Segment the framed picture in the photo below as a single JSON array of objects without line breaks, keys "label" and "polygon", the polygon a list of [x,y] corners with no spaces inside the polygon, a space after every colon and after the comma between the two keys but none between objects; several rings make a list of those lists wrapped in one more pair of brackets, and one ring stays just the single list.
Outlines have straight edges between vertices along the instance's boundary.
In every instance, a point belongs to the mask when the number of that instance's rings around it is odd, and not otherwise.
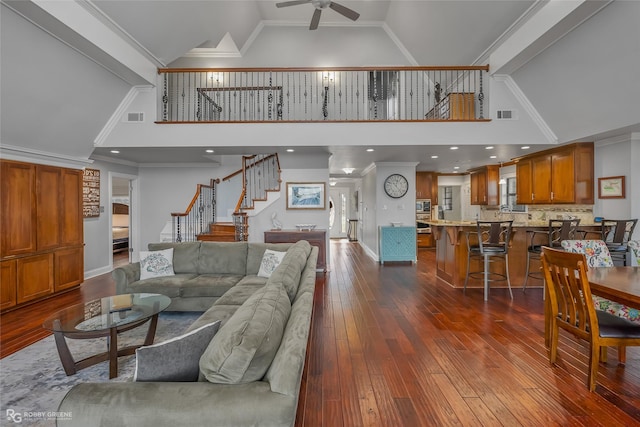
[{"label": "framed picture", "polygon": [[625,198],[625,176],[616,176],[614,177],[606,177],[598,178],[598,197],[602,199]]},{"label": "framed picture", "polygon": [[325,192],[325,183],[297,182],[289,182],[286,184],[287,190],[287,209],[325,209],[325,201],[326,197]]}]

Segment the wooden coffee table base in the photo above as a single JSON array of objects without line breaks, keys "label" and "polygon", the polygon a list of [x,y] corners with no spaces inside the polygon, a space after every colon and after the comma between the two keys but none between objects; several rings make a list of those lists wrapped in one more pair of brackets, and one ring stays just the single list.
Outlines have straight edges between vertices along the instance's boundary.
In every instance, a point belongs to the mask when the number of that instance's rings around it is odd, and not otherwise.
[{"label": "wooden coffee table base", "polygon": [[[68,376],[75,374],[77,371],[104,361],[109,360],[109,380],[118,376],[118,357],[135,354],[135,350],[144,345],[149,345],[153,344],[157,325],[158,313],[149,318],[142,319],[139,321],[127,324],[120,327],[116,326],[102,331],[77,331],[72,333],[56,331],[53,332],[58,352],[67,377]],[[76,339],[82,339],[99,338],[101,337],[108,337],[108,351],[94,355],[76,362],[72,356],[65,338]],[[117,349],[117,339],[118,333],[133,329],[149,321],[150,321],[144,344],[125,347],[121,349]],[[54,320],[55,329],[60,329],[59,320]]]}]

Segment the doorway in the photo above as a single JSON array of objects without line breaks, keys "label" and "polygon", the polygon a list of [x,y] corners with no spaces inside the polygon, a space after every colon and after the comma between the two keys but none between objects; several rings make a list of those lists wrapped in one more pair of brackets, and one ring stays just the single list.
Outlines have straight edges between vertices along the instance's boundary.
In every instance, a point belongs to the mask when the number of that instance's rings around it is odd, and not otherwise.
[{"label": "doorway", "polygon": [[111,256],[112,269],[132,262],[133,236],[133,214],[132,197],[133,181],[134,177],[112,173],[110,179],[110,184],[109,223],[111,232],[109,242],[109,252]]},{"label": "doorway", "polygon": [[330,238],[338,239],[347,238],[348,224],[350,212],[349,211],[350,189],[345,187],[334,187],[330,189],[329,196],[330,218]]}]

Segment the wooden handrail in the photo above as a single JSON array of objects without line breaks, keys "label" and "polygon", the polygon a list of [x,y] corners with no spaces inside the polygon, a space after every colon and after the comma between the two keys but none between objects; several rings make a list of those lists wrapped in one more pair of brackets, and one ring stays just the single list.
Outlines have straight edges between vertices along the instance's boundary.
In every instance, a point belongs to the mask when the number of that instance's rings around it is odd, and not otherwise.
[{"label": "wooden handrail", "polygon": [[181,213],[171,213],[170,215],[173,217],[180,216],[184,216],[188,215],[191,210],[196,202],[201,192],[201,188],[213,188],[215,184],[219,184],[221,179],[211,179],[211,185],[198,184],[195,194],[187,208],[185,212]]},{"label": "wooden handrail", "polygon": [[[252,164],[251,163],[251,167],[257,166],[259,164],[275,156],[278,163],[278,170],[279,168],[279,159],[277,159],[277,155],[276,154],[272,154],[268,156]],[[222,181],[227,181],[237,175],[243,172],[243,168],[238,170],[222,178]],[[252,156],[243,156],[243,158],[248,160],[249,159],[257,157],[254,155]]]},{"label": "wooden handrail", "polygon": [[280,67],[266,68],[262,67],[236,68],[158,68],[158,74],[182,73],[187,72],[282,72],[309,72],[342,71],[436,71],[440,70],[445,71],[453,71],[457,70],[468,71],[478,70],[479,71],[489,71],[489,64],[482,66],[386,66],[364,67],[290,67]]}]

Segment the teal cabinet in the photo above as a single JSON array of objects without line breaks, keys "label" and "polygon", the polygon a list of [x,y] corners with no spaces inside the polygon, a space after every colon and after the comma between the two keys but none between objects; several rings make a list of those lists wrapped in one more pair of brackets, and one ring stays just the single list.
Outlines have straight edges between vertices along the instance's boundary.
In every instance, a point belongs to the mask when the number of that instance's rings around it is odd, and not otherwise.
[{"label": "teal cabinet", "polygon": [[379,229],[379,262],[383,263],[386,261],[406,261],[415,262],[417,257],[416,227],[410,226],[402,226],[398,227],[388,226],[381,226]]}]

